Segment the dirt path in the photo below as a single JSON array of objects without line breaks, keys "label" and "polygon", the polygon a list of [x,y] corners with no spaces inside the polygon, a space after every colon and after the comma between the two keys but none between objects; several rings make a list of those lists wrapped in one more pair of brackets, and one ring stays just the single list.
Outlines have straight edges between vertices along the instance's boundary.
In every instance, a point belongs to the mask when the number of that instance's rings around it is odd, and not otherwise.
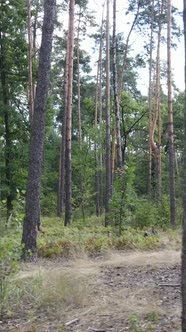
[{"label": "dirt path", "polygon": [[[26,310],[24,314],[17,312],[17,318],[7,319],[1,322],[0,330],[7,331],[47,332],[48,331],[56,332],[61,331],[70,332],[83,332],[87,331],[108,332],[122,332],[126,331],[143,332],[147,331],[166,332],[180,332],[180,314],[181,310],[180,301],[180,253],[175,251],[162,251],[160,252],[151,252],[113,253],[106,259],[91,260],[87,259],[66,262],[56,261],[58,262],[43,261],[27,266],[21,274],[17,276],[17,280],[32,280],[33,283],[38,279],[38,275],[42,279],[47,277],[40,288],[41,294],[38,295],[37,308],[34,310],[31,303],[25,303]],[[33,317],[28,315],[28,309],[33,311]],[[63,295],[66,291],[66,297]],[[51,286],[51,294],[49,291]]]}]

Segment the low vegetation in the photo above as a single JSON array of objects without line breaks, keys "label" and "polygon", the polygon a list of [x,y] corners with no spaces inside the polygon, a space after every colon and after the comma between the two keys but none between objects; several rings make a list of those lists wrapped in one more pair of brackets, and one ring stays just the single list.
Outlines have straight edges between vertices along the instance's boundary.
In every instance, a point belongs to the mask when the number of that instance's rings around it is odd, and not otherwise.
[{"label": "low vegetation", "polygon": [[[38,234],[38,257],[53,258],[58,256],[68,258],[78,257],[85,254],[92,257],[105,254],[111,250],[151,250],[165,248],[171,248],[180,249],[181,243],[181,232],[179,227],[173,231],[171,228],[162,229],[157,226],[158,234],[154,235],[149,232],[149,234],[146,238],[143,233],[152,229],[149,225],[139,228],[128,226],[123,226],[120,236],[116,225],[104,228],[104,221],[101,217],[99,218],[94,216],[87,219],[86,224],[79,220],[74,221],[73,225],[69,227],[63,227],[63,221],[58,218],[44,218],[43,221],[42,231]],[[20,253],[21,227],[10,226],[5,231],[1,239],[1,259],[5,258],[6,262],[15,261]]]},{"label": "low vegetation", "polygon": [[[179,226],[175,231],[165,227],[161,228],[157,225],[155,226],[159,234],[154,235],[150,233],[151,227],[146,219],[146,226],[139,220],[138,227],[124,225],[120,228],[114,220],[112,225],[106,228],[104,226],[104,218],[92,216],[86,219],[86,222],[76,218],[71,226],[67,227],[63,227],[63,221],[58,218],[43,218],[42,230],[38,235],[38,259],[49,259],[46,264],[51,264],[53,259],[59,259],[74,261],[81,258],[86,258],[107,257],[112,251],[139,251],[169,249],[179,250],[181,247],[181,234]],[[0,280],[1,298],[0,313],[1,317],[13,317],[17,312],[24,313],[23,307],[30,316],[30,320],[34,319],[34,315],[37,310],[50,310],[51,306],[56,310],[63,311],[64,307],[82,306],[85,300],[88,296],[87,290],[88,280],[87,276],[77,275],[70,275],[63,270],[63,275],[60,271],[53,274],[51,270],[43,272],[42,270],[30,276],[22,274],[22,277],[17,277],[17,273],[22,267],[19,261],[21,254],[21,231],[22,227],[20,221],[16,219],[6,227],[2,225],[1,233],[2,235],[0,245]],[[134,325],[136,324],[136,331],[138,331],[138,322],[136,323],[132,319],[129,324],[131,331],[135,330]],[[145,231],[149,231],[148,236],[144,236]]]}]

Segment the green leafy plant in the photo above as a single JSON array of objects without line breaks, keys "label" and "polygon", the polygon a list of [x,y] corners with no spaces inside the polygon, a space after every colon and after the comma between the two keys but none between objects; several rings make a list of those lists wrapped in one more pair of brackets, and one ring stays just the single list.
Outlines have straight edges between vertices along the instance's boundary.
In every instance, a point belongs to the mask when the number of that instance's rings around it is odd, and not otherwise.
[{"label": "green leafy plant", "polygon": [[11,240],[7,237],[5,237],[1,239],[0,246],[0,316],[3,317],[8,306],[8,295],[10,286],[9,279],[12,275],[18,271],[19,267],[19,260],[21,253],[21,247],[17,242],[16,240]]},{"label": "green leafy plant", "polygon": [[128,320],[129,322],[129,331],[134,332],[145,332],[145,328],[144,330],[141,326],[140,328],[140,320],[138,316],[139,315],[134,314],[130,316]]}]

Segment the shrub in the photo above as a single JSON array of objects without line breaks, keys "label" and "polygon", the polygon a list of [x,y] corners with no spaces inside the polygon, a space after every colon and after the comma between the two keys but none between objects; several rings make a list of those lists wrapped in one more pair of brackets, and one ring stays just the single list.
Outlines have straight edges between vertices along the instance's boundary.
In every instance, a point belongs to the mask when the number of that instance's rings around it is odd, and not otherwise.
[{"label": "shrub", "polygon": [[84,246],[85,252],[87,252],[89,256],[92,256],[100,254],[104,252],[108,249],[108,238],[102,235],[97,235],[99,236],[94,235],[93,236],[89,236],[85,241]]}]

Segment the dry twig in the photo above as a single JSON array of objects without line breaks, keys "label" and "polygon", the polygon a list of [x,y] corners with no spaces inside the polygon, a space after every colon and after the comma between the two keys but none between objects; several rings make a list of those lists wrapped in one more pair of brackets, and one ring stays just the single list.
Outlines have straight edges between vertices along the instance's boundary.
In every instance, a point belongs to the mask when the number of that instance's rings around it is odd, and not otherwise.
[{"label": "dry twig", "polygon": [[77,317],[76,319],[74,319],[66,323],[65,326],[69,326],[80,321],[79,320]]}]

